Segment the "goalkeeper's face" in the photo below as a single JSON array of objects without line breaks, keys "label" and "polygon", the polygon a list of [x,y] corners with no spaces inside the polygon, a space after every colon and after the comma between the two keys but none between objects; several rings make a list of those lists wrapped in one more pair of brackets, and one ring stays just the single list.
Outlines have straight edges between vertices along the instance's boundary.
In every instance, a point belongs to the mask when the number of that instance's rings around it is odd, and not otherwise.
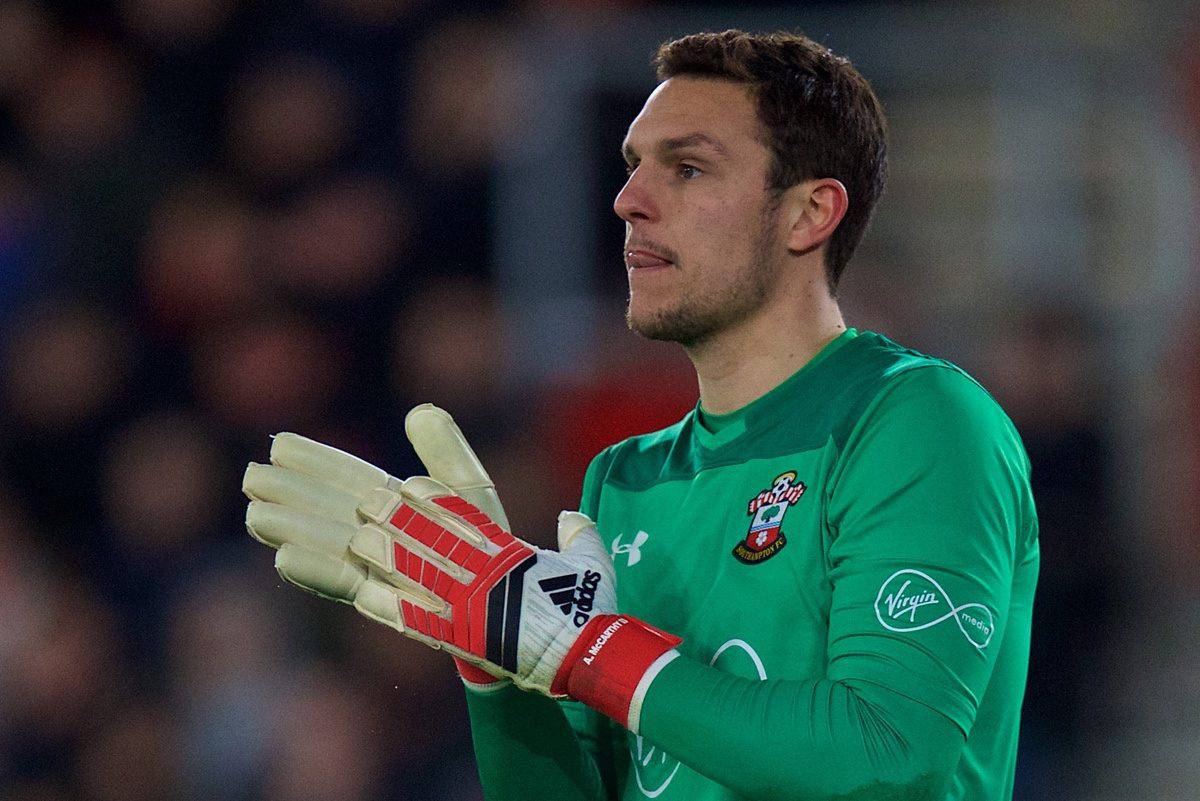
[{"label": "goalkeeper's face", "polygon": [[679,76],[660,83],[631,125],[622,148],[630,174],[613,207],[626,224],[624,253],[630,288],[627,322],[630,328],[648,337],[693,347],[761,312],[777,283],[787,249],[767,181],[772,155],[763,141],[754,103],[748,87],[729,81]]}]

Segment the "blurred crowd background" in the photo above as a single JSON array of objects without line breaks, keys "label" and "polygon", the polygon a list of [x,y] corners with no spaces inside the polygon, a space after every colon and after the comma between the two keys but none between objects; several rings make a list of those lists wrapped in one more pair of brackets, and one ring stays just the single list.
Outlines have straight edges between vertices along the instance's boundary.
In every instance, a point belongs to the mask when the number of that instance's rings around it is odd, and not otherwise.
[{"label": "blurred crowd background", "polygon": [[730,3],[376,0],[0,0],[0,799],[7,801],[294,801],[479,798],[461,689],[447,659],[279,581],[269,551],[245,536],[240,481],[245,462],[266,460],[271,432],[290,430],[345,448],[402,476],[422,472],[401,432],[406,409],[427,400],[451,409],[494,477],[517,532],[548,545],[557,511],[576,506],[584,466],[604,444],[673,422],[696,402],[695,380],[681,352],[641,341],[624,330],[619,223],[608,208],[623,178],[618,142],[654,82],[648,62],[658,42],[703,28],[798,28],[853,59],[875,85],[893,122],[892,181],[842,291],[848,322],[965,365],[1004,403],[1032,456],[1043,556],[1017,778],[1017,799],[1192,799],[1200,782],[1197,435],[1200,381],[1195,343],[1195,150],[1200,141],[1200,20],[1184,2],[864,3],[749,9]]}]

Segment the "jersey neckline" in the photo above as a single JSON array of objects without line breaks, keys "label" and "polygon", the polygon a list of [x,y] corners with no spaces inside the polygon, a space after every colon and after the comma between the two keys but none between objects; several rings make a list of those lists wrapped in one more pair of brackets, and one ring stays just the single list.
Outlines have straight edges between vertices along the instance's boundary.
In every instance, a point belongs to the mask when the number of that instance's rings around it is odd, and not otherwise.
[{"label": "jersey neckline", "polygon": [[793,395],[797,387],[805,383],[815,367],[826,360],[845,344],[859,335],[856,328],[850,327],[832,340],[798,370],[774,388],[739,409],[723,414],[706,412],[698,400],[694,411],[695,423],[693,430],[699,444],[706,449],[718,448],[738,438],[749,429],[751,419],[768,414]]}]

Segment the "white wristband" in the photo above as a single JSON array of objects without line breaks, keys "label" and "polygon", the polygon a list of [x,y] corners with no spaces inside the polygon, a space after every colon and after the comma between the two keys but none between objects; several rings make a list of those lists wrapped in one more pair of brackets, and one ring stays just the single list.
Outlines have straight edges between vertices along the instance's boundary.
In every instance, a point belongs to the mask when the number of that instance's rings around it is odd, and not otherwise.
[{"label": "white wristband", "polygon": [[628,730],[635,735],[639,733],[642,703],[650,684],[666,665],[681,655],[676,649],[672,649],[660,655],[649,667],[640,679],[632,697],[627,725]]}]

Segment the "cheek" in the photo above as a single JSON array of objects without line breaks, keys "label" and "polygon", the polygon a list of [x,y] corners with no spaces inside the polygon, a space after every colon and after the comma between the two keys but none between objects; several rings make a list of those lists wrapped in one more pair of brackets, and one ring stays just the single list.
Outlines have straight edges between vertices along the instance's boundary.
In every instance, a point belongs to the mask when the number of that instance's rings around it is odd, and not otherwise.
[{"label": "cheek", "polygon": [[724,263],[745,261],[760,223],[758,217],[746,213],[747,208],[753,208],[749,202],[728,201],[707,203],[693,207],[689,220],[690,235],[685,241],[685,253],[690,253],[695,259],[719,270]]}]

